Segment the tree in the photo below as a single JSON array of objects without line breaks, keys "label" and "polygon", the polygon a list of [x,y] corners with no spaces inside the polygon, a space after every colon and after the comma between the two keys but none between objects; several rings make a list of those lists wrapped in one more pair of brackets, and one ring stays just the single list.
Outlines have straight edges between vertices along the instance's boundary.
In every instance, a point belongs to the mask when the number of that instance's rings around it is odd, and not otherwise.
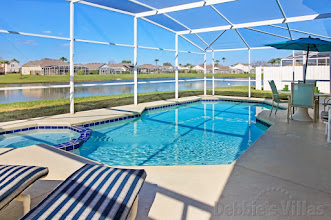
[{"label": "tree", "polygon": [[156,62],[156,66],[157,66],[157,62],[160,60],[158,59],[153,60]]},{"label": "tree", "polygon": [[163,66],[172,66],[172,64],[168,62],[164,63],[163,62]]},{"label": "tree", "polygon": [[19,63],[20,62],[16,59],[14,58],[10,61],[15,62]]},{"label": "tree", "polygon": [[278,65],[280,65],[281,61],[281,58],[273,58],[275,59],[271,59],[267,62],[273,65],[271,66],[275,66],[275,64]]},{"label": "tree", "polygon": [[69,60],[68,59],[64,57],[62,57],[58,60],[65,62]]},{"label": "tree", "polygon": [[129,60],[122,60],[122,63],[127,63],[131,64],[131,61]]},{"label": "tree", "polygon": [[281,58],[276,58],[275,61],[275,63],[279,66],[281,62]]},{"label": "tree", "polygon": [[5,60],[1,60],[0,63],[1,64],[9,64],[9,61]]},{"label": "tree", "polygon": [[216,62],[216,66],[218,66],[218,63],[221,61],[217,60],[214,62]]},{"label": "tree", "polygon": [[273,65],[271,66],[274,66],[276,62],[276,60],[275,59],[271,59],[267,62]]},{"label": "tree", "polygon": [[222,58],[223,64],[224,65],[226,58],[224,57]]}]

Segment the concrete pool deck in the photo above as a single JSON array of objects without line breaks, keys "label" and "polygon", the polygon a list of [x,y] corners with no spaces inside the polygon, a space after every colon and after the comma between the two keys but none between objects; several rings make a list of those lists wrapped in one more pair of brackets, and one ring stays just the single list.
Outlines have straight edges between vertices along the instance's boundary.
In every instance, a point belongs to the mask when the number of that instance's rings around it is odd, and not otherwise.
[{"label": "concrete pool deck", "polygon": [[[137,219],[263,219],[267,217],[271,219],[331,219],[331,144],[326,143],[326,137],[324,133],[324,125],[320,122],[315,124],[303,122],[292,121],[286,124],[286,111],[281,110],[269,117],[269,109],[258,113],[259,118],[272,122],[273,124],[237,161],[230,165],[186,166],[159,166],[143,167],[147,173],[147,179],[140,193]],[[85,164],[94,162],[71,153],[62,151],[46,145],[41,145],[15,149],[0,149],[0,164],[21,164],[45,166],[49,167],[50,172],[47,177],[37,182],[27,191],[31,194],[33,208],[51,191],[62,181],[79,168]],[[171,103],[193,101],[202,97],[190,97],[177,100],[171,100],[112,108],[81,112],[74,115],[67,114],[20,121],[0,123],[0,129],[7,130],[32,125],[44,125],[52,123],[72,125],[118,117],[128,114],[139,114],[147,107],[161,106]],[[23,211],[21,202],[12,201],[5,209],[0,211],[0,219],[17,219],[23,215]],[[244,98],[213,96],[207,96],[206,98],[217,98],[248,99]],[[231,207],[236,209],[236,213],[231,212]],[[246,213],[240,212],[240,208],[244,208]],[[257,101],[264,101],[264,99],[250,99]],[[256,213],[248,212],[249,208]],[[278,216],[280,211],[285,212]]]}]

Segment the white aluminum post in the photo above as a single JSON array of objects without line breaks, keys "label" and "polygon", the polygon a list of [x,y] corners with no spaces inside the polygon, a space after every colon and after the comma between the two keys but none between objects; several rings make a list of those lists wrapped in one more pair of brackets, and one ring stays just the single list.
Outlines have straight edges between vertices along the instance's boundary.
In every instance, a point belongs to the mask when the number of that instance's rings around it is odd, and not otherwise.
[{"label": "white aluminum post", "polygon": [[251,95],[251,65],[250,67],[251,63],[251,56],[250,49],[248,49],[248,67],[249,73],[248,71],[249,79],[249,86],[248,91],[249,89],[248,96],[250,99]]},{"label": "white aluminum post", "polygon": [[293,73],[293,84],[295,81],[295,66],[296,64],[294,56],[295,56],[295,52],[293,49],[292,54],[292,59]]},{"label": "white aluminum post", "polygon": [[137,68],[137,36],[137,17],[134,17],[134,104],[137,105],[138,103],[138,91]]},{"label": "white aluminum post", "polygon": [[70,3],[70,113],[73,114],[74,114],[74,3],[72,0]]},{"label": "white aluminum post", "polygon": [[175,97],[176,99],[180,98],[178,96],[179,85],[178,87],[178,68],[179,70],[178,63],[178,34],[176,34],[175,37],[175,51],[176,49],[175,54]]},{"label": "white aluminum post", "polygon": [[207,87],[206,72],[206,51],[204,54],[204,95],[207,95]]},{"label": "white aluminum post", "polygon": [[212,51],[212,94],[214,97],[215,93],[215,62],[214,51]]}]

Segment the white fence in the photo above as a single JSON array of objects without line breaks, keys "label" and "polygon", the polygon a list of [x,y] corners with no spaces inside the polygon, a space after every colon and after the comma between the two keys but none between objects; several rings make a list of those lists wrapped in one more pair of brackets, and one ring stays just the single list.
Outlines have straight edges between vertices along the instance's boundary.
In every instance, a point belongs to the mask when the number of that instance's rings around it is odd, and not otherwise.
[{"label": "white fence", "polygon": [[[270,91],[271,89],[268,83],[268,80],[274,80],[276,85],[279,90],[283,89],[285,85],[289,85],[289,89],[292,80],[293,80],[293,66],[288,66],[284,67],[256,67],[256,87],[258,90],[262,90],[261,80],[261,76],[263,73],[263,84],[264,90]],[[310,79],[317,80],[317,86],[321,92],[326,93],[331,93],[330,76],[330,66],[308,66],[306,79],[308,80]],[[299,80],[303,80],[303,66],[296,66],[294,69],[294,77],[295,81]]]}]

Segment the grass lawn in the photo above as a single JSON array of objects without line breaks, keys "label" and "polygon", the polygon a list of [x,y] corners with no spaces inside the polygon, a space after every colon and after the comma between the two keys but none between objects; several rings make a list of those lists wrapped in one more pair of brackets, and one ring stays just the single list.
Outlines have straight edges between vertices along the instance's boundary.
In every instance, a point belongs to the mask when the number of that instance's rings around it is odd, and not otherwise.
[{"label": "grass lawn", "polygon": [[[21,102],[0,104],[0,122],[31,118],[45,116],[67,113],[69,112],[69,100],[67,97],[62,99],[57,99],[37,101]],[[80,97],[75,99],[75,111],[82,111],[96,109],[133,104],[133,94],[126,94],[122,95],[95,96],[91,97]],[[155,92],[151,93],[142,93],[138,94],[138,102],[141,103],[174,98],[175,94],[174,92]],[[235,87],[226,87],[216,88],[215,91],[216,95],[235,96],[248,97],[248,86],[237,86]],[[251,92],[252,97],[265,98],[271,98],[271,91],[265,91],[255,90],[253,85]],[[203,90],[189,90],[187,91],[179,91],[179,97],[183,97],[199,95],[203,95]],[[281,94],[281,99],[286,99],[286,94]],[[208,94],[212,93],[212,89],[208,89]]]},{"label": "grass lawn", "polygon": [[[42,83],[63,82],[69,82],[69,76],[46,76],[32,75],[10,74],[5,75],[0,75],[0,84],[19,83]],[[75,75],[75,82],[96,81],[119,80],[128,80],[133,79],[133,74],[114,74],[110,75]],[[139,74],[138,77],[139,79],[168,78],[174,78],[176,74],[172,73],[164,73],[160,74]],[[220,78],[248,78],[248,74],[215,74],[215,77]],[[197,73],[180,73],[179,76],[181,78],[188,77],[186,78],[197,77],[203,77],[203,74]],[[207,74],[207,77],[212,77],[212,74]],[[252,78],[256,77],[252,73]]]}]

